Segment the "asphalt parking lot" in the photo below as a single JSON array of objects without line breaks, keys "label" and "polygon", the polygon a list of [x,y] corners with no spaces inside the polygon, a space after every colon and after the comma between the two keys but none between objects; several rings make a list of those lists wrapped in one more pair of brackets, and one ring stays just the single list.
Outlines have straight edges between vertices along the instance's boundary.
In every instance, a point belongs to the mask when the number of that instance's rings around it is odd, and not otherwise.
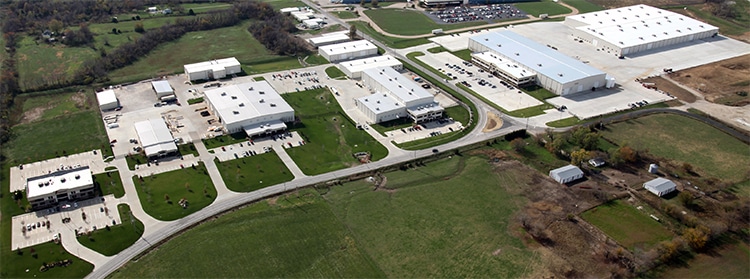
[{"label": "asphalt parking lot", "polygon": [[243,157],[249,157],[268,152],[273,149],[274,146],[280,146],[285,149],[297,147],[305,144],[304,139],[296,132],[289,132],[283,134],[254,139],[253,141],[248,141],[228,145],[217,148],[211,149],[214,153],[215,157],[222,161],[227,161],[237,159]]},{"label": "asphalt parking lot", "polygon": [[443,24],[446,23],[454,23],[476,21],[485,21],[489,23],[500,20],[520,18],[525,18],[527,17],[526,13],[512,5],[506,4],[491,4],[493,5],[470,6],[455,6],[436,11],[425,12],[426,15],[437,23]]},{"label": "asphalt parking lot", "polygon": [[94,174],[103,173],[106,165],[103,160],[100,150],[92,150],[94,151],[85,152],[36,162],[22,165],[22,168],[18,166],[10,166],[10,192],[20,190],[25,191],[26,180],[29,178],[46,174],[56,171],[62,167],[69,167],[88,166]]}]

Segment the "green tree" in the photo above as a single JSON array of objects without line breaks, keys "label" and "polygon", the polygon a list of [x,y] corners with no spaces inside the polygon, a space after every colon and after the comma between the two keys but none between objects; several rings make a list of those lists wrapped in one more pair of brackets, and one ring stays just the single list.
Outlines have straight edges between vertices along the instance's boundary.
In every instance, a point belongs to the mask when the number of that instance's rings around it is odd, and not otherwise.
[{"label": "green tree", "polygon": [[188,15],[193,16],[195,16],[195,11],[194,13],[193,9],[189,9],[188,14]]},{"label": "green tree", "polygon": [[699,225],[698,227],[694,228],[688,228],[684,230],[682,236],[690,247],[695,250],[700,250],[705,247],[705,246],[708,241],[708,237],[711,231],[707,227]]},{"label": "green tree", "polygon": [[590,154],[587,150],[583,149],[579,149],[579,150],[571,152],[571,163],[572,165],[581,166],[584,162],[590,158]]},{"label": "green tree", "polygon": [[378,0],[371,0],[371,5],[374,7],[378,7]]},{"label": "green tree", "polygon": [[348,34],[351,39],[354,40],[357,35],[357,28],[356,26],[352,24],[350,27],[349,34]]},{"label": "green tree", "polygon": [[134,31],[138,33],[142,33],[145,32],[144,25],[143,27],[143,23],[139,22],[135,24]]},{"label": "green tree", "polygon": [[581,147],[587,150],[595,150],[598,145],[598,143],[601,137],[598,133],[592,132],[588,132],[583,138],[580,143]]},{"label": "green tree", "polygon": [[689,208],[693,205],[694,199],[693,195],[687,191],[683,191],[679,193],[677,197],[680,202],[685,206]]},{"label": "green tree", "polygon": [[511,147],[517,152],[519,152],[523,150],[525,148],[526,144],[521,138],[514,138],[510,143]]},{"label": "green tree", "polygon": [[558,153],[561,149],[564,143],[564,139],[558,137],[553,140],[547,142],[547,145],[546,143],[545,147],[550,153],[554,153],[554,154]]},{"label": "green tree", "polygon": [[59,34],[63,28],[63,23],[56,19],[51,19],[48,24],[48,28],[53,32],[57,34]]},{"label": "green tree", "polygon": [[364,1],[366,0],[361,0],[360,3],[361,6],[364,7],[366,2]]}]

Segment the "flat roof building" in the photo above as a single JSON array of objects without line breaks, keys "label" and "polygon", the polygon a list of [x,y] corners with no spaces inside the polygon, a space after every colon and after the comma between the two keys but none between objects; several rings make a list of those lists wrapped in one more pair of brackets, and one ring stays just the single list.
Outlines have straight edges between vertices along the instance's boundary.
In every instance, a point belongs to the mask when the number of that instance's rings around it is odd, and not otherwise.
[{"label": "flat roof building", "polygon": [[249,136],[263,135],[286,129],[286,122],[294,121],[294,110],[271,86],[266,80],[235,85],[225,86],[215,89],[205,91],[204,95],[208,102],[210,111],[217,115],[226,132],[233,133],[244,131]]},{"label": "flat roof building", "polygon": [[378,123],[397,119],[407,117],[411,118],[415,123],[425,122],[442,117],[444,109],[434,100],[434,96],[410,79],[402,75],[397,71],[391,67],[381,67],[379,68],[372,68],[362,71],[362,81],[373,94],[355,100],[355,105],[367,116],[370,123]]},{"label": "flat roof building", "polygon": [[173,89],[167,80],[161,80],[157,81],[153,81],[151,82],[153,90],[154,90],[158,98],[161,98],[167,96],[174,95],[174,91]]},{"label": "flat roof building", "polygon": [[570,16],[566,17],[565,24],[573,28],[573,36],[579,39],[594,45],[598,49],[612,54],[616,56],[621,56],[681,43],[712,37],[718,34],[719,28],[677,13],[645,5],[640,4],[625,7]]},{"label": "flat roof building", "polygon": [[555,169],[554,169],[549,172],[549,176],[559,183],[564,184],[577,180],[583,177],[584,173],[576,166],[572,165],[568,165]]},{"label": "flat roof building", "polygon": [[[614,85],[614,81],[608,78],[605,73],[582,62],[562,54],[551,48],[535,42],[511,31],[502,31],[479,34],[469,39],[469,49],[473,52],[490,52],[503,61],[508,61],[536,75],[535,80],[536,84],[558,95],[565,95],[601,87]],[[607,83],[608,79],[612,81]]]},{"label": "flat roof building", "polygon": [[362,71],[373,68],[386,67],[390,67],[398,71],[403,70],[403,64],[397,59],[389,55],[384,55],[382,56],[377,56],[360,59],[341,62],[338,64],[338,68],[350,78],[355,79],[359,79],[362,75]]},{"label": "flat roof building", "polygon": [[150,158],[167,156],[172,154],[176,154],[178,150],[173,137],[169,129],[163,119],[159,118],[155,118],[135,123],[134,126],[146,156]]},{"label": "flat roof building", "polygon": [[311,29],[315,29],[320,28],[324,23],[325,25],[325,20],[320,18],[313,18],[311,19],[303,20],[302,23],[306,28]]},{"label": "flat roof building", "polygon": [[97,92],[96,95],[99,106],[101,111],[111,110],[116,108],[119,107],[119,102],[115,94],[114,90],[109,89],[111,90],[105,90],[101,92]]},{"label": "flat roof building", "polygon": [[494,75],[498,76],[516,86],[523,86],[535,82],[536,77],[536,73],[526,70],[526,68],[509,59],[505,59],[491,52],[484,52],[472,53],[471,55],[473,63],[478,65]]},{"label": "flat roof building", "polygon": [[350,41],[352,39],[348,35],[346,31],[342,33],[338,33],[334,35],[326,35],[312,38],[308,39],[308,42],[317,47],[319,47],[332,44],[336,44]]},{"label": "flat roof building", "polygon": [[281,8],[280,11],[283,14],[290,14],[291,12],[295,12],[300,11],[300,8],[298,7],[289,7],[285,8]]},{"label": "flat roof building", "polygon": [[332,63],[340,61],[350,60],[360,58],[377,55],[378,51],[377,46],[366,40],[357,40],[359,41],[354,41],[336,44],[328,45],[318,48],[319,54]]},{"label": "flat roof building", "polygon": [[644,188],[655,195],[661,197],[670,193],[676,190],[676,184],[670,180],[660,177],[649,181],[643,184]]},{"label": "flat roof building", "polygon": [[52,173],[27,179],[25,188],[27,198],[33,209],[37,209],[51,207],[56,205],[62,201],[71,201],[91,198],[95,196],[93,179],[92,174],[88,166],[82,166],[84,167],[70,168],[65,167]]},{"label": "flat roof building", "polygon": [[199,80],[208,80],[226,78],[224,77],[239,73],[242,71],[239,61],[236,58],[232,57],[231,58],[219,59],[184,65],[184,70],[190,81]]},{"label": "flat roof building", "polygon": [[314,18],[314,13],[308,10],[299,10],[301,11],[291,12],[291,14],[297,21],[302,22],[305,20]]}]

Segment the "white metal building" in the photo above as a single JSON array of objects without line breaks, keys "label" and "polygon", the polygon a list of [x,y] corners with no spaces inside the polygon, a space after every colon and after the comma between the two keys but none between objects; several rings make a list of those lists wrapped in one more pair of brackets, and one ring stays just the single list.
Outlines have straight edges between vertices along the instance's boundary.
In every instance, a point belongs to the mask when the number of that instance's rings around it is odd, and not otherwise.
[{"label": "white metal building", "polygon": [[119,102],[115,94],[114,90],[105,90],[101,92],[97,92],[96,95],[99,106],[101,111],[111,110],[116,108],[119,107]]},{"label": "white metal building", "polygon": [[573,28],[573,36],[591,44],[601,50],[617,56],[623,56],[643,51],[706,38],[718,35],[719,28],[677,13],[645,5],[640,4],[631,6],[570,16],[566,17],[565,24]]},{"label": "white metal building", "polygon": [[473,52],[490,52],[503,61],[507,60],[523,68],[528,72],[536,74],[535,82],[540,86],[558,95],[566,95],[606,86],[614,86],[614,79],[608,78],[605,73],[582,62],[562,54],[550,48],[510,31],[482,33],[469,39],[469,49]]},{"label": "white metal building", "polygon": [[285,8],[281,8],[280,11],[283,14],[289,14],[293,12],[297,12],[301,10],[300,9],[299,7],[289,7]]},{"label": "white metal building", "polygon": [[204,95],[208,102],[210,111],[217,115],[226,132],[233,133],[244,131],[249,136],[261,135],[286,129],[286,122],[294,121],[294,110],[271,86],[267,81],[258,81],[223,87],[206,91]]},{"label": "white metal building", "polygon": [[498,76],[516,86],[523,86],[535,82],[536,77],[536,73],[526,70],[526,68],[508,59],[504,59],[493,53],[488,51],[486,52],[471,53],[473,63],[483,68],[494,75]]},{"label": "white metal building", "polygon": [[559,183],[564,184],[577,180],[583,177],[584,173],[576,166],[572,165],[568,165],[555,169],[554,169],[549,172],[549,176]]},{"label": "white metal building", "polygon": [[224,78],[229,75],[236,74],[241,72],[241,66],[239,62],[236,58],[232,57],[223,59],[213,60],[192,64],[184,65],[184,70],[190,81],[199,80],[207,80]]},{"label": "white metal building", "polygon": [[377,56],[354,60],[346,61],[342,62],[338,64],[339,69],[344,73],[350,78],[355,79],[359,79],[362,75],[362,71],[373,68],[386,67],[390,67],[398,71],[403,70],[403,64],[397,59],[389,55],[384,55],[382,56]]},{"label": "white metal building", "polygon": [[302,10],[295,12],[291,12],[291,14],[297,21],[301,22],[305,20],[314,18],[314,13],[310,11],[306,10]]},{"label": "white metal building", "polygon": [[670,193],[676,190],[676,184],[671,180],[660,177],[649,181],[643,184],[644,188],[655,195],[661,197]]},{"label": "white metal building", "polygon": [[373,94],[355,100],[355,104],[368,118],[370,123],[376,123],[388,121],[406,117],[410,118],[416,123],[428,121],[442,117],[444,110],[434,99],[433,95],[424,89],[418,84],[404,76],[394,69],[390,67],[382,67],[378,68],[372,68],[362,71],[362,81]]},{"label": "white metal building", "polygon": [[173,137],[169,129],[163,119],[159,118],[155,118],[135,123],[134,126],[146,156],[150,158],[155,157],[159,157],[177,153],[178,149],[176,145]]},{"label": "white metal building", "polygon": [[303,20],[302,23],[306,28],[311,29],[315,29],[320,28],[324,23],[325,25],[325,20],[320,18],[313,18],[311,19]]},{"label": "white metal building", "polygon": [[378,51],[377,46],[366,40],[354,41],[324,46],[318,48],[319,54],[332,63],[340,61],[360,58],[377,55]]},{"label": "white metal building", "polygon": [[151,82],[153,90],[154,90],[158,98],[166,97],[172,95],[174,95],[174,90],[171,86],[167,80],[161,80],[157,81],[153,81]]},{"label": "white metal building", "polygon": [[339,31],[341,32],[336,32],[324,34],[321,36],[308,39],[308,43],[309,42],[316,47],[324,46],[325,45],[336,44],[350,41],[351,39],[348,34],[348,31]]},{"label": "white metal building", "polygon": [[27,179],[25,188],[27,198],[33,209],[37,209],[49,207],[57,205],[60,201],[72,201],[90,198],[95,196],[92,174],[88,166],[72,168],[64,168],[52,173]]}]

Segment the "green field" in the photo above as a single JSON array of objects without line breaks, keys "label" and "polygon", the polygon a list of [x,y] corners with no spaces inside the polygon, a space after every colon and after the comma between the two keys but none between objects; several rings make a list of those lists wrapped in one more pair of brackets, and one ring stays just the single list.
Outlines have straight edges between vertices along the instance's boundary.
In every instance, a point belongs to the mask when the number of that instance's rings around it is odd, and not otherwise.
[{"label": "green field", "polygon": [[16,98],[14,102],[21,105],[21,109],[24,115],[17,115],[17,122],[24,123],[49,120],[61,116],[89,110],[94,110],[98,109],[98,105],[94,95],[85,93],[62,92],[60,93],[54,93],[34,95],[24,94]]},{"label": "green field", "polygon": [[662,278],[750,278],[750,248],[747,243],[737,241],[737,243],[725,245],[709,253],[696,254],[695,258],[691,259],[687,262],[687,266],[680,266],[669,269],[658,275]]},{"label": "green field", "polygon": [[144,230],[144,226],[142,222],[136,218],[132,216],[129,205],[124,204],[119,204],[118,209],[122,223],[116,225],[98,229],[87,236],[82,236],[78,237],[78,241],[84,246],[89,248],[106,256],[113,256],[125,249],[137,241],[141,236]]},{"label": "green field", "polygon": [[233,6],[227,3],[186,3],[181,5],[184,10],[186,14],[190,9],[193,9],[194,13],[198,14],[199,13],[203,13],[216,10],[224,10]]},{"label": "green field", "polygon": [[331,13],[337,16],[338,18],[343,19],[348,19],[357,18],[358,16],[359,15],[355,15],[353,12],[347,11],[336,11]]},{"label": "green field", "polygon": [[293,7],[308,7],[305,3],[298,0],[259,0],[262,2],[266,2],[270,4],[274,9],[278,10],[282,8]]},{"label": "green field", "polygon": [[[270,277],[379,278],[517,278],[528,276],[539,263],[537,256],[526,248],[510,227],[514,213],[525,202],[524,198],[505,189],[530,184],[524,173],[513,171],[495,173],[484,157],[458,157],[443,159],[412,170],[386,173],[388,191],[373,191],[371,183],[359,181],[333,187],[321,196],[316,191],[304,190],[254,204],[201,225],[177,237],[135,262],[129,263],[113,277],[153,278],[158,277]],[[185,257],[196,251],[200,251],[200,256]]]},{"label": "green field", "polygon": [[305,174],[312,175],[324,173],[361,164],[353,155],[358,152],[370,152],[372,161],[380,160],[387,155],[387,149],[365,132],[356,128],[355,124],[347,118],[336,100],[328,90],[325,88],[281,95],[295,110],[295,116],[299,117],[302,123],[291,126],[291,130],[300,132],[307,142],[303,146],[287,149],[288,154]]},{"label": "green field", "polygon": [[430,43],[430,41],[426,38],[409,39],[392,37],[386,36],[375,30],[371,27],[366,22],[360,21],[350,21],[349,24],[355,26],[358,30],[387,45],[391,47],[401,49],[414,46]]},{"label": "green field", "polygon": [[29,36],[23,36],[17,47],[17,52],[15,56],[17,63],[17,68],[19,75],[19,85],[24,89],[34,87],[42,84],[41,80],[47,79],[54,80],[58,78],[64,80],[71,76],[85,60],[95,58],[99,55],[97,51],[87,47],[68,47],[60,43],[53,45],[49,45],[45,43],[36,43],[34,38]]},{"label": "green field", "polygon": [[[6,247],[3,247],[2,253],[2,268],[0,275],[5,278],[81,278],[90,273],[95,266],[70,254],[63,248],[61,244],[56,244],[52,242],[45,243],[22,249],[20,256],[16,251],[12,251]],[[44,272],[40,272],[40,267],[45,263],[61,261],[66,259],[74,262],[68,267],[56,267]],[[32,256],[31,249],[35,250],[36,257]]]},{"label": "green field", "polygon": [[388,33],[399,35],[414,35],[431,34],[432,30],[436,29],[451,30],[467,27],[485,25],[486,21],[469,22],[449,24],[439,24],[420,12],[412,10],[400,9],[371,9],[363,12],[382,29]]},{"label": "green field", "polygon": [[565,0],[564,3],[574,7],[579,10],[579,13],[585,13],[602,10],[604,9],[601,6],[597,5],[586,0]]},{"label": "green field", "polygon": [[[706,7],[706,5],[681,5],[672,7],[668,7],[671,11],[698,18],[706,22],[719,28],[721,34],[733,36],[740,36],[745,33],[750,29],[750,2],[746,1],[736,1],[731,4],[731,8],[737,16],[731,20],[714,15],[711,10]],[[687,10],[683,9],[687,6]]]},{"label": "green field", "polygon": [[111,194],[116,198],[123,197],[125,193],[120,176],[118,170],[113,172],[107,172],[99,174],[93,175],[94,186],[100,189],[101,196],[105,196]]},{"label": "green field", "polygon": [[223,162],[215,161],[223,179],[228,189],[237,192],[251,192],[269,186],[286,182],[291,181],[294,177],[283,162],[275,153],[270,152]]},{"label": "green field", "polygon": [[8,157],[8,162],[12,165],[20,163],[26,163],[53,158],[64,155],[90,151],[96,149],[101,149],[107,154],[111,154],[109,143],[103,124],[99,117],[99,113],[95,111],[86,111],[62,116],[45,121],[19,125],[14,126],[11,130],[12,136],[10,141],[3,147]]},{"label": "green field", "polygon": [[567,127],[579,124],[583,122],[576,117],[574,116],[572,117],[564,118],[546,123],[547,126],[558,128],[563,127]]},{"label": "green field", "polygon": [[748,179],[747,175],[750,170],[750,154],[748,145],[704,123],[686,117],[668,114],[657,114],[609,125],[609,129],[602,131],[602,135],[607,138],[619,143],[627,143],[637,149],[648,149],[651,154],[681,162],[687,162],[694,166],[696,172],[703,176],[714,177],[733,182],[738,182]]},{"label": "green field", "polygon": [[[157,219],[167,221],[176,220],[191,214],[209,205],[215,200],[217,193],[209,176],[206,171],[205,165],[201,162],[195,168],[187,166],[183,169],[168,172],[140,178],[136,176],[133,177],[141,204],[145,212]],[[183,209],[178,203],[183,198],[187,199],[189,206]]]},{"label": "green field", "polygon": [[601,205],[582,214],[581,217],[590,223],[596,226],[623,246],[632,250],[636,248],[644,249],[648,249],[660,241],[671,239],[674,235],[658,222],[648,216],[647,213],[640,211],[633,206],[619,200],[616,200],[609,203]]},{"label": "green field", "polygon": [[556,3],[551,0],[543,0],[536,2],[525,2],[513,3],[514,6],[530,15],[537,17],[541,14],[547,14],[550,16],[571,13],[572,11],[566,7]]}]

